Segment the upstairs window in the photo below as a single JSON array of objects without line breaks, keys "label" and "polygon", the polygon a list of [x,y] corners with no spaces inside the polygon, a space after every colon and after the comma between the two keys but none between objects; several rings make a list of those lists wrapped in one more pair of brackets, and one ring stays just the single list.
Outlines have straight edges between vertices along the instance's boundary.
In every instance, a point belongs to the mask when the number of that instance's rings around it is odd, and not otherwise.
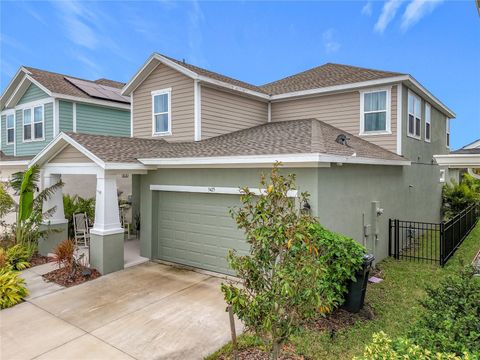
[{"label": "upstairs window", "polygon": [[9,144],[13,144],[15,141],[15,116],[14,114],[10,114],[6,116],[6,143]]},{"label": "upstairs window", "polygon": [[425,141],[430,142],[431,140],[431,108],[430,104],[426,103],[425,108]]},{"label": "upstairs window", "polygon": [[24,109],[23,114],[23,140],[27,141],[44,140],[44,110],[43,106],[37,106],[33,108]]},{"label": "upstairs window", "polygon": [[361,129],[360,133],[363,134],[387,133],[390,131],[389,102],[389,92],[386,90],[377,91],[361,92]]},{"label": "upstairs window", "polygon": [[419,138],[421,137],[421,100],[418,96],[413,93],[409,91],[408,96],[408,135],[412,137]]},{"label": "upstairs window", "polygon": [[446,118],[446,144],[447,148],[450,148],[450,122],[448,118]]},{"label": "upstairs window", "polygon": [[153,123],[153,135],[171,135],[171,91],[172,90],[168,89],[161,90],[152,92],[152,101]]}]

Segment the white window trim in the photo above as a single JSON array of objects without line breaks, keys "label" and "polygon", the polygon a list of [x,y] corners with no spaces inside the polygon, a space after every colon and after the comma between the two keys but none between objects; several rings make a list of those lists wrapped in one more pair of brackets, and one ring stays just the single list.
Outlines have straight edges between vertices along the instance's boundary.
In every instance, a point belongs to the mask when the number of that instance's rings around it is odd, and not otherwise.
[{"label": "white window trim", "polygon": [[[168,136],[172,135],[172,127],[171,120],[172,116],[171,101],[171,88],[165,88],[167,89],[156,90],[151,92],[152,110],[152,136]],[[162,95],[164,94],[168,94],[168,131],[164,132],[156,132],[155,125],[154,101],[154,97],[158,95]]]},{"label": "white window trim", "polygon": [[446,181],[446,169],[440,169],[440,175],[439,182],[441,183],[445,183]]},{"label": "white window trim", "polygon": [[[407,104],[407,136],[414,139],[419,140],[421,140],[421,135],[422,137],[421,131],[422,125],[421,127],[422,119],[422,98],[415,93],[409,89],[408,91]],[[418,99],[420,103],[420,134],[419,136],[415,135],[416,129],[416,118],[415,114],[410,113],[409,104],[409,97],[412,96]],[[409,115],[413,115],[414,117],[414,133],[412,134],[410,133],[409,128]]]},{"label": "white window trim", "polygon": [[[432,132],[431,115],[431,106],[429,103],[425,102],[425,127],[424,131],[425,137],[424,135],[425,142],[431,143]],[[430,126],[429,138],[427,140],[427,130],[426,132],[427,126],[427,122]],[[427,112],[429,115],[427,118]]]},{"label": "white window trim", "polygon": [[[35,142],[45,141],[45,109],[44,104],[41,104],[22,109],[22,142],[24,143]],[[41,107],[42,109],[42,138],[35,138],[34,123],[35,125],[34,116],[34,108],[38,108],[36,107]],[[30,122],[31,130],[31,138],[29,139],[25,139],[24,134],[25,136],[25,131],[24,114],[26,110],[30,110],[31,112],[31,124]]]},{"label": "white window trim", "polygon": [[[387,135],[392,134],[391,131],[391,87],[385,87],[381,88],[370,89],[364,91],[360,91],[360,130],[359,135],[365,136],[374,135]],[[370,93],[380,92],[385,90],[386,94],[386,130],[376,131],[364,131],[364,115],[365,114],[364,107],[364,95]],[[381,112],[379,111],[371,111],[374,112]]]},{"label": "white window trim", "polygon": [[[16,139],[16,116],[15,111],[11,111],[13,112],[6,113],[5,116],[5,124],[6,134],[5,132],[6,140],[5,145],[15,145]],[[8,116],[9,116],[12,115],[14,119],[13,126],[13,128],[9,127],[8,126]],[[11,130],[9,129],[13,129],[13,142],[9,142],[8,139],[8,130]]]},{"label": "white window trim", "polygon": [[447,116],[446,119],[446,132],[445,136],[446,146],[449,150],[450,148],[450,144],[451,140],[450,135],[450,120]]}]

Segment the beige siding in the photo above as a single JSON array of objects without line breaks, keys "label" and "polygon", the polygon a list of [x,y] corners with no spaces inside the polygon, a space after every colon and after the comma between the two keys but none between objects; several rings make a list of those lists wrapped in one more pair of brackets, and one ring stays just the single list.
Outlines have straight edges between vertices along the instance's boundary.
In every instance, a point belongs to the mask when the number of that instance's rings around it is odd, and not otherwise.
[{"label": "beige siding", "polygon": [[[360,129],[360,96],[358,91],[352,92],[298,99],[272,103],[271,109],[272,113],[272,121],[281,121],[298,119],[315,118],[344,130],[354,135],[359,136]],[[391,92],[391,123],[392,135],[380,135],[360,136],[366,140],[383,147],[391,151],[396,152],[396,121],[397,109],[396,105],[397,93],[396,86],[393,86]]]},{"label": "beige siding", "polygon": [[70,145],[66,147],[61,151],[51,160],[50,159],[50,163],[88,163],[92,162],[91,160],[76,149]]},{"label": "beige siding", "polygon": [[133,133],[134,137],[139,137],[148,138],[152,137],[152,101],[151,92],[167,88],[171,88],[171,111],[172,135],[163,137],[167,141],[194,141],[194,81],[186,76],[160,63],[139,87],[134,90],[132,107],[133,111]]},{"label": "beige siding", "polygon": [[202,139],[220,135],[227,133],[259,125],[267,122],[268,112],[268,104],[265,102],[203,86],[201,89],[201,105],[202,127]]}]

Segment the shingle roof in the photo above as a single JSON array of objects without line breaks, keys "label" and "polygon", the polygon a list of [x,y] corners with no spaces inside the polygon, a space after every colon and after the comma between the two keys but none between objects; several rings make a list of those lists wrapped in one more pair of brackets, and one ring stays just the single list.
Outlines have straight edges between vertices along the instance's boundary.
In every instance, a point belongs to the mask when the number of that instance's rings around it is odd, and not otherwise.
[{"label": "shingle roof", "polygon": [[269,94],[260,87],[238,80],[215,72],[181,61],[162,54],[160,55],[192,71],[196,73],[210,78],[228,83],[237,86],[262,93]]},{"label": "shingle roof", "polygon": [[328,63],[323,65],[304,71],[270,83],[260,86],[260,88],[272,95],[332,86],[379,79],[397,76],[405,74],[395,72],[376,70],[340,64]]},{"label": "shingle roof", "polygon": [[[196,142],[170,142],[154,139],[126,138],[75,133],[66,133],[73,139],[106,162],[134,162],[138,159],[144,158],[180,158],[203,157],[224,157],[235,156],[321,153],[331,155],[352,156],[375,159],[404,161],[405,159],[379,146],[373,144],[337,128],[315,119],[304,119],[269,123]],[[339,144],[335,140],[339,134],[345,134],[349,138],[347,146]]]},{"label": "shingle roof", "polygon": [[470,148],[468,149],[462,148],[455,151],[450,152],[450,154],[480,154],[480,148]]},{"label": "shingle roof", "polygon": [[82,98],[93,98],[67,80],[66,77],[109,86],[120,89],[126,84],[108,79],[100,79],[93,81],[70,76],[29,67],[23,67],[30,72],[30,76],[32,77],[51,92],[66,95],[74,96]]}]

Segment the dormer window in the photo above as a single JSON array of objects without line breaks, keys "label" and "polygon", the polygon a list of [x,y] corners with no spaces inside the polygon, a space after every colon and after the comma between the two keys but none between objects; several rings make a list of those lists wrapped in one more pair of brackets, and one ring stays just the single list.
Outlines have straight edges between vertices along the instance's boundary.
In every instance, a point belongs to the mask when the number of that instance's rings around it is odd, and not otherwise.
[{"label": "dormer window", "polygon": [[164,90],[152,91],[152,104],[153,126],[153,135],[156,136],[171,135],[171,89],[162,89]]},{"label": "dormer window", "polygon": [[365,135],[386,134],[390,133],[390,91],[386,89],[378,90],[360,92],[361,98],[360,104],[361,118],[360,135]]}]

